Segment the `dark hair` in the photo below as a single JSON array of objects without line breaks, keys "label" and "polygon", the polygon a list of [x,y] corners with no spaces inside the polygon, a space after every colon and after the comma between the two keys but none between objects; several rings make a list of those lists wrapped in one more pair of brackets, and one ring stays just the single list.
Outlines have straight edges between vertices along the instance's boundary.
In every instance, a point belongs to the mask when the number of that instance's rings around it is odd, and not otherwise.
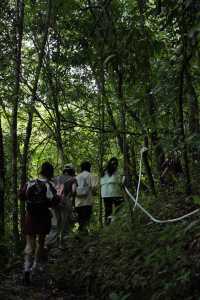
[{"label": "dark hair", "polygon": [[90,172],[91,168],[91,163],[89,161],[85,161],[81,163],[81,171],[86,171]]},{"label": "dark hair", "polygon": [[52,178],[54,174],[54,170],[53,165],[48,162],[44,162],[41,167],[41,169],[40,174],[48,179],[51,179]]},{"label": "dark hair", "polygon": [[75,176],[75,170],[72,168],[67,168],[69,169],[64,169],[63,172],[63,174],[67,174],[66,173],[71,176]]},{"label": "dark hair", "polygon": [[113,174],[116,170],[118,166],[118,159],[116,157],[112,157],[108,162],[107,166],[105,170],[108,174],[110,176],[114,175]]}]

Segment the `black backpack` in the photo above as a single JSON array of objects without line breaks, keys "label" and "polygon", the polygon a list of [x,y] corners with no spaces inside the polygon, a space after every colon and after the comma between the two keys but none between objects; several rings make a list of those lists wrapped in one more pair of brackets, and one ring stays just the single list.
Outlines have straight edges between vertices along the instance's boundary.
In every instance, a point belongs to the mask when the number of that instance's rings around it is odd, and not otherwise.
[{"label": "black backpack", "polygon": [[30,183],[30,188],[28,185],[26,193],[27,202],[26,200],[27,207],[27,211],[32,215],[41,215],[48,209],[49,205],[49,200],[46,196],[47,188],[45,182],[37,179],[31,182]]}]

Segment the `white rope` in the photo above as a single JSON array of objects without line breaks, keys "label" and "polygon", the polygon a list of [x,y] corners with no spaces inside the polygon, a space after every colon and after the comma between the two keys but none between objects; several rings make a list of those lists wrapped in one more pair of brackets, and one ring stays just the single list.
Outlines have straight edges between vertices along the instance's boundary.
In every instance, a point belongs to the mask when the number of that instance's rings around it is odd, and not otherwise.
[{"label": "white rope", "polygon": [[187,214],[177,218],[164,220],[161,220],[154,217],[144,208],[138,203],[134,197],[127,188],[125,185],[124,188],[129,197],[132,199],[135,204],[136,205],[150,218],[153,222],[158,223],[170,223],[179,221],[188,217],[198,212],[200,209],[197,209]]},{"label": "white rope", "polygon": [[134,211],[138,203],[139,192],[141,179],[142,169],[142,161],[143,153],[149,149],[145,147],[142,147],[140,151],[140,158],[139,173],[139,177],[137,187],[136,194],[135,203],[133,208],[133,212]]},{"label": "white rope", "polygon": [[[129,197],[131,198],[134,203],[133,212],[135,209],[137,205],[153,222],[162,224],[165,223],[170,223],[179,221],[188,217],[198,212],[200,209],[197,209],[187,214],[177,218],[164,220],[161,220],[154,217],[144,208],[140,205],[138,201],[139,195],[140,184],[141,180],[142,166],[142,161],[143,153],[148,150],[146,147],[143,147],[140,152],[140,158],[139,177],[137,186],[136,197],[136,198],[132,195],[126,186],[124,184],[124,188]],[[125,183],[125,179],[124,177],[123,183]]]}]

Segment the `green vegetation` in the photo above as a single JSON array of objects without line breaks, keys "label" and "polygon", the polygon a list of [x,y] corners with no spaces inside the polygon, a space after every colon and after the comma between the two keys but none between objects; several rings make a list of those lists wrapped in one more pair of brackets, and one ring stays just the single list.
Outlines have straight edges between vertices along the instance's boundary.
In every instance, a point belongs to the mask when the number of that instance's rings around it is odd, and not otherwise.
[{"label": "green vegetation", "polygon": [[[139,199],[146,209],[163,220],[183,215],[199,207],[200,136],[199,117],[200,74],[199,35],[200,22],[199,18],[200,4],[194,0],[90,0],[86,1],[78,0],[2,0],[0,10],[0,214],[0,269],[8,270],[12,261],[23,246],[23,237],[21,225],[26,210],[18,200],[17,191],[28,179],[36,176],[41,163],[47,160],[54,164],[56,175],[62,172],[64,163],[73,162],[78,173],[80,162],[85,158],[91,161],[94,172],[100,176],[105,163],[112,155],[119,158],[121,171],[125,174],[131,191],[135,194],[139,175],[140,150],[143,145],[149,149],[143,156],[141,191]],[[132,215],[129,205],[121,209],[111,226],[102,228],[102,208],[99,195],[95,200],[95,212],[91,226],[92,236],[79,240],[72,238],[67,246],[66,256],[61,256],[65,263],[51,266],[54,286],[76,295],[77,300],[81,293],[88,298],[119,300],[132,299],[198,299],[199,265],[199,227],[198,214],[178,223],[161,225],[153,224],[137,208]],[[0,280],[3,274],[0,270]]]}]

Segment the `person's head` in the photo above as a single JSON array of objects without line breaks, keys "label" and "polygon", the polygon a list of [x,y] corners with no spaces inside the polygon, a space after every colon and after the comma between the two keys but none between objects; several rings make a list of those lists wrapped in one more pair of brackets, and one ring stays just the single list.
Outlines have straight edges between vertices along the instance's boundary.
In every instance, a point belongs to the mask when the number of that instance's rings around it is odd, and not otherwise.
[{"label": "person's head", "polygon": [[90,172],[91,168],[91,163],[89,161],[85,161],[81,163],[81,171],[86,171]]},{"label": "person's head", "polygon": [[75,170],[74,166],[70,163],[65,165],[63,170],[63,174],[66,174],[71,176],[75,176]]},{"label": "person's head", "polygon": [[44,162],[41,167],[41,169],[40,174],[44,177],[48,179],[51,179],[52,178],[54,174],[54,170],[53,165],[48,162]]},{"label": "person's head", "polygon": [[112,157],[109,161],[107,165],[106,172],[107,170],[108,175],[110,175],[110,176],[117,170],[118,166],[118,159],[116,157]]}]

